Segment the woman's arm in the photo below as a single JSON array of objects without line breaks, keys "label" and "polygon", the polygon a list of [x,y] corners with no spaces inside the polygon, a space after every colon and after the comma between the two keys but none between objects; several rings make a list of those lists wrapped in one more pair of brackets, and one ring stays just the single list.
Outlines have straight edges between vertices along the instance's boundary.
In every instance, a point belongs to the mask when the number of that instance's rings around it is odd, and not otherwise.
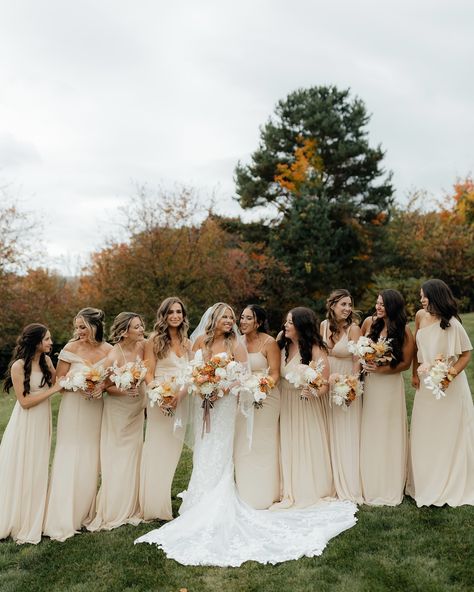
[{"label": "woman's arm", "polygon": [[274,381],[275,384],[277,384],[280,378],[281,351],[278,345],[275,340],[271,338],[268,343],[266,347],[265,353],[267,358],[269,370],[269,374]]},{"label": "woman's arm", "polygon": [[420,327],[420,323],[421,317],[425,311],[422,310],[418,310],[415,316],[415,321],[414,344],[414,348],[412,368],[412,378],[411,382],[413,387],[418,390],[420,386],[420,379],[417,371],[418,371],[419,364],[418,360],[417,355],[416,334]]},{"label": "woman's arm", "polygon": [[62,387],[57,382],[46,390],[33,396],[23,395],[24,389],[24,364],[23,360],[18,360],[12,365],[11,372],[11,376],[14,390],[17,399],[22,408],[28,409],[41,403],[47,399],[55,393],[60,391]]},{"label": "woman's arm", "polygon": [[145,381],[147,385],[151,383],[154,379],[154,376],[156,364],[156,357],[154,351],[154,343],[153,339],[154,335],[153,334],[148,337],[145,343],[144,348],[144,362],[147,368],[147,372],[145,377]]},{"label": "woman's arm", "polygon": [[465,369],[469,362],[471,357],[471,351],[464,351],[466,352],[462,352],[457,361],[451,368],[455,370],[456,374],[456,375],[463,371]]},{"label": "woman's arm", "polygon": [[[362,333],[360,327],[355,323],[353,323],[350,328],[348,334],[348,338],[352,341],[357,342]],[[357,375],[360,373],[361,365],[359,357],[352,355],[352,374]]]}]

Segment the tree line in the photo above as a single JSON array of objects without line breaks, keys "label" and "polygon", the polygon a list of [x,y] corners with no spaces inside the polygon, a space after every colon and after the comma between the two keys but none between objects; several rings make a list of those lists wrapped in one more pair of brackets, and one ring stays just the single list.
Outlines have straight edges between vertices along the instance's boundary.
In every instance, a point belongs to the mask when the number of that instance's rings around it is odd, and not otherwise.
[{"label": "tree line", "polygon": [[405,204],[395,201],[390,171],[384,170],[382,146],[370,146],[367,128],[369,117],[363,100],[335,87],[320,86],[296,91],[277,103],[274,113],[261,128],[259,144],[248,163],[238,163],[235,170],[236,199],[243,209],[263,212],[258,221],[245,222],[239,217],[219,216],[210,208],[204,209],[192,188],[180,188],[170,191],[138,186],[124,213],[125,239],[110,241],[95,253],[77,278],[64,278],[49,269],[31,266],[31,251],[36,229],[26,215],[13,205],[0,205],[0,287],[3,305],[0,309],[0,349],[9,349],[24,323],[39,321],[49,324],[57,342],[69,339],[75,311],[88,304],[104,309],[109,320],[124,309],[143,313],[150,329],[158,305],[166,296],[177,294],[188,304],[191,322],[197,322],[206,306],[216,301],[227,301],[239,310],[246,302],[261,303],[268,311],[274,331],[279,328],[283,313],[296,304],[306,305],[323,315],[327,295],[333,288],[346,287],[353,293],[356,307],[365,313],[370,312],[378,291],[386,287],[396,288],[404,295],[410,316],[417,310],[419,286],[428,277],[437,277],[449,283],[463,310],[474,309],[474,182],[470,176],[455,182],[452,193],[433,204],[422,191],[413,193]]}]

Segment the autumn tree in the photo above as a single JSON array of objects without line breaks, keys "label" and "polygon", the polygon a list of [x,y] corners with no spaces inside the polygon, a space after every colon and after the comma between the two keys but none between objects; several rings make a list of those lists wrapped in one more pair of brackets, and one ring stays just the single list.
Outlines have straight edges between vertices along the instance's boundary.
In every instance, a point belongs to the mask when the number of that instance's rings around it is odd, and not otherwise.
[{"label": "autumn tree", "polygon": [[215,301],[226,301],[238,307],[248,299],[261,298],[261,291],[266,269],[272,266],[272,260],[262,251],[251,249],[248,242],[237,240],[224,230],[215,216],[202,208],[199,201],[191,190],[183,188],[173,192],[158,191],[154,194],[146,187],[140,187],[125,212],[127,237],[121,241],[113,241],[106,247],[93,255],[92,260],[81,280],[80,292],[84,301],[104,309],[109,318],[123,310],[134,310],[145,315],[150,326],[159,304],[166,296],[178,295],[187,303],[192,323],[197,322],[204,310]]},{"label": "autumn tree", "polygon": [[369,117],[361,99],[352,99],[348,90],[340,91],[334,87],[315,87],[296,91],[278,103],[274,116],[261,129],[259,148],[253,153],[251,165],[237,165],[235,178],[239,203],[245,208],[268,204],[275,206],[278,213],[272,223],[269,243],[273,254],[291,271],[291,287],[295,300],[322,309],[327,292],[334,287],[347,286],[359,295],[370,280],[374,257],[391,204],[393,191],[389,175],[382,169],[383,150],[369,147],[367,128]]}]

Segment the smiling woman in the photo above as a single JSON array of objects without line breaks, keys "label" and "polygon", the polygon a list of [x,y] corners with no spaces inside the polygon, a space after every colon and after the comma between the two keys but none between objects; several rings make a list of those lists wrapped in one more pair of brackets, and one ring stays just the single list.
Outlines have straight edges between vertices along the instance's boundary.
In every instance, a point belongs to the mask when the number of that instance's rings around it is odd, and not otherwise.
[{"label": "smiling woman", "polygon": [[8,392],[13,385],[17,400],[0,446],[0,539],[10,536],[18,543],[38,543],[41,539],[41,532],[45,509],[51,436],[51,410],[49,397],[62,388],[58,384],[51,386],[56,374],[48,354],[51,350],[52,342],[49,330],[42,324],[32,324],[25,327],[18,339],[7,374],[4,389]]},{"label": "smiling woman", "polygon": [[74,320],[74,338],[60,351],[57,372],[58,379],[63,379],[62,384],[68,384],[92,371],[98,374],[99,381],[88,390],[77,388],[63,393],[58,417],[56,449],[52,468],[44,527],[44,534],[56,540],[63,541],[72,536],[83,526],[89,525],[95,514],[95,501],[99,476],[99,453],[100,435],[103,405],[102,396],[104,385],[100,378],[104,373],[105,358],[113,347],[104,341],[104,312],[91,307],[80,310]]}]

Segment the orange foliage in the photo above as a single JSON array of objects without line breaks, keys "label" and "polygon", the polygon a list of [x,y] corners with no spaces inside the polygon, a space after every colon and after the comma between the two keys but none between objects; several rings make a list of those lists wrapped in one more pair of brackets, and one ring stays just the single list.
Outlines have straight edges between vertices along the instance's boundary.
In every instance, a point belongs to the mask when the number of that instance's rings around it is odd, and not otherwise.
[{"label": "orange foliage", "polygon": [[317,143],[315,139],[309,138],[304,138],[301,134],[296,139],[297,145],[294,151],[294,160],[290,164],[284,163],[277,163],[277,169],[278,173],[273,179],[284,189],[296,195],[300,194],[304,186],[309,182],[315,182],[319,180],[323,169],[322,159],[317,152]]}]

